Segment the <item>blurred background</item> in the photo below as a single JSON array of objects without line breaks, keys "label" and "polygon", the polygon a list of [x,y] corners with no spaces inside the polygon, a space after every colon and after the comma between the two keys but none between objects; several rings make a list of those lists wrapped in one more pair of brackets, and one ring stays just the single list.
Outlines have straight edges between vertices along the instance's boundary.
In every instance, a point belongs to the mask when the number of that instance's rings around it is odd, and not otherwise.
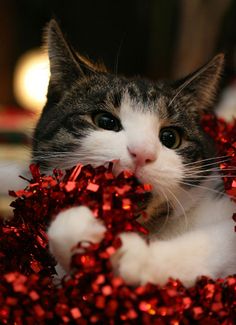
[{"label": "blurred background", "polygon": [[43,32],[46,24],[52,17],[57,19],[67,38],[80,53],[88,56],[95,60],[103,60],[110,70],[130,76],[139,75],[154,79],[176,79],[187,74],[205,63],[217,53],[223,51],[226,55],[226,63],[222,94],[218,108],[219,114],[229,120],[236,111],[236,88],[235,84],[236,68],[236,0],[115,0],[86,1],[78,0],[0,0],[0,214],[7,214],[10,199],[7,195],[7,190],[20,188],[23,184],[18,175],[23,174],[30,161],[30,145],[33,129],[44,103],[49,75],[47,56],[41,49]]}]

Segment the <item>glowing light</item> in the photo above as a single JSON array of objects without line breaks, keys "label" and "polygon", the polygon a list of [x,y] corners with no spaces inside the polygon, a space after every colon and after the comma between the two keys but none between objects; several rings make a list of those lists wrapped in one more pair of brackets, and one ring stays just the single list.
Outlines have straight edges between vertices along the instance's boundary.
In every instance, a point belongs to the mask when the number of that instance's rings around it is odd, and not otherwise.
[{"label": "glowing light", "polygon": [[46,101],[46,96],[50,73],[49,67],[49,63],[47,55],[40,49],[34,49],[24,54],[19,60],[16,66],[14,76],[14,91],[16,99],[21,106],[23,107],[37,112],[41,110],[44,105]]}]

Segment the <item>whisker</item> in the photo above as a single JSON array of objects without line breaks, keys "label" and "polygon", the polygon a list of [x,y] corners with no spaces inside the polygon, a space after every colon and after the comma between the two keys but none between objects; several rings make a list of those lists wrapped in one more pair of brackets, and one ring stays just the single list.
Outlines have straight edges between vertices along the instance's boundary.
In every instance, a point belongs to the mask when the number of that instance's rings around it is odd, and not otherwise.
[{"label": "whisker", "polygon": [[187,229],[188,224],[188,220],[185,210],[183,206],[176,196],[171,190],[167,188],[168,191],[173,197],[180,207],[183,213],[185,222],[185,228]]},{"label": "whisker", "polygon": [[191,176],[187,176],[188,181],[193,181],[199,179],[210,179],[210,180],[214,179],[218,179],[229,178],[227,179],[234,178],[232,179],[236,178],[236,175],[234,175],[230,176],[232,175],[227,176],[229,175],[224,176],[222,175],[220,176],[221,175],[213,177],[201,176],[197,176],[193,177]]},{"label": "whisker", "polygon": [[222,195],[227,197],[234,198],[234,196],[229,195],[224,192],[215,190],[209,187],[204,186],[200,185],[192,184],[187,182],[181,181],[180,180],[179,184],[185,185],[197,188],[204,189],[208,190],[208,191]]},{"label": "whisker", "polygon": [[[64,158],[69,156],[67,155],[64,156],[60,155],[48,155],[46,156],[34,156],[34,158],[42,160],[44,159],[47,160],[51,158],[65,159]],[[70,157],[72,157],[71,155]]]},{"label": "whisker", "polygon": [[65,153],[63,154],[68,153],[72,153],[74,152],[66,151],[48,151],[40,150],[42,151],[37,150],[39,151],[34,151],[34,153],[47,154],[52,154],[57,153],[55,154]]},{"label": "whisker", "polygon": [[234,168],[230,169],[224,170],[209,170],[213,172],[205,175],[204,171],[186,171],[184,174],[184,176],[190,176],[207,177],[205,178],[212,177],[223,177],[225,173],[226,176],[228,174],[223,172],[231,172],[231,176],[234,176],[234,172],[236,172],[236,169]]},{"label": "whisker", "polygon": [[229,159],[226,159],[218,161],[200,165],[199,162],[196,162],[195,165],[188,166],[190,165],[184,164],[184,166],[185,166],[191,170],[202,168],[212,166],[216,165],[214,166],[216,166],[225,162],[229,161]]},{"label": "whisker", "polygon": [[166,194],[160,187],[159,189],[163,195],[165,199],[167,207],[167,214],[165,218],[165,220],[161,227],[162,228],[159,228],[160,233],[163,229],[164,229],[168,222],[170,214],[170,203]]},{"label": "whisker", "polygon": [[189,191],[186,190],[180,186],[179,189],[183,191],[185,193],[187,194],[185,195],[188,195],[190,199],[194,202],[195,200],[192,195],[191,195]]},{"label": "whisker", "polygon": [[[205,176],[210,176],[217,175],[213,173],[217,173],[222,176],[223,174],[224,176],[224,172],[232,172],[236,171],[236,168],[231,168],[223,169],[217,168],[219,169],[215,169],[199,170],[192,170],[194,171],[190,170],[184,172],[186,173],[183,175],[199,175],[203,174],[202,176],[202,177]],[[207,172],[213,172],[209,175],[204,175],[204,173],[206,173]]]},{"label": "whisker", "polygon": [[204,166],[209,168],[205,169],[207,168],[203,169],[201,166],[192,168],[193,167],[189,168],[186,168],[186,172],[191,171],[196,172],[194,171],[199,172],[197,171],[201,172],[212,171],[218,171],[228,169],[236,168],[232,163],[231,165],[229,165],[225,168],[218,166]]},{"label": "whisker", "polygon": [[123,44],[124,39],[121,39],[117,52],[116,57],[115,63],[115,67],[114,71],[117,76],[118,71],[119,59],[119,58]]},{"label": "whisker", "polygon": [[203,162],[208,161],[214,160],[221,159],[225,158],[230,159],[231,157],[227,155],[223,156],[220,156],[208,158],[197,161],[192,162],[185,164],[186,166],[191,165],[192,165]]}]

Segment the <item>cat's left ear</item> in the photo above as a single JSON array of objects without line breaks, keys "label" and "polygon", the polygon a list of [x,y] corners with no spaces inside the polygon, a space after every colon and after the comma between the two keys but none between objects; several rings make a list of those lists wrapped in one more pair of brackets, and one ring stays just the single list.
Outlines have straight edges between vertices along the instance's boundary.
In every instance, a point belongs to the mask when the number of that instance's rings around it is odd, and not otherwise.
[{"label": "cat's left ear", "polygon": [[217,93],[219,86],[224,65],[224,54],[217,54],[212,60],[192,74],[185,78],[181,85],[178,87],[177,92],[184,90],[185,94],[187,92],[196,103],[198,111],[204,111],[212,108],[215,102]]}]

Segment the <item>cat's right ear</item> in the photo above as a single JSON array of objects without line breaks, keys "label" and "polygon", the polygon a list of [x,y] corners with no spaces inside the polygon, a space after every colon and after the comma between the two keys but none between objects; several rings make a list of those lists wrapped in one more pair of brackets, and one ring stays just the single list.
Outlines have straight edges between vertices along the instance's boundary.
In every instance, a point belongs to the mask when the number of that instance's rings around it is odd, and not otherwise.
[{"label": "cat's right ear", "polygon": [[73,81],[81,75],[82,71],[77,63],[73,53],[65,39],[56,21],[53,18],[49,23],[46,29],[45,36],[45,41],[49,57],[50,71],[49,94],[52,90],[53,93],[59,93],[68,88]]},{"label": "cat's right ear", "polygon": [[90,74],[97,72],[102,71],[102,69],[99,70],[99,65],[95,66],[92,62],[78,54],[73,50],[66,40],[57,22],[53,18],[49,23],[46,29],[45,37],[45,41],[48,53],[50,66],[50,79],[48,91],[48,96],[52,94],[57,97],[70,87],[73,82],[79,79],[84,78]]}]

